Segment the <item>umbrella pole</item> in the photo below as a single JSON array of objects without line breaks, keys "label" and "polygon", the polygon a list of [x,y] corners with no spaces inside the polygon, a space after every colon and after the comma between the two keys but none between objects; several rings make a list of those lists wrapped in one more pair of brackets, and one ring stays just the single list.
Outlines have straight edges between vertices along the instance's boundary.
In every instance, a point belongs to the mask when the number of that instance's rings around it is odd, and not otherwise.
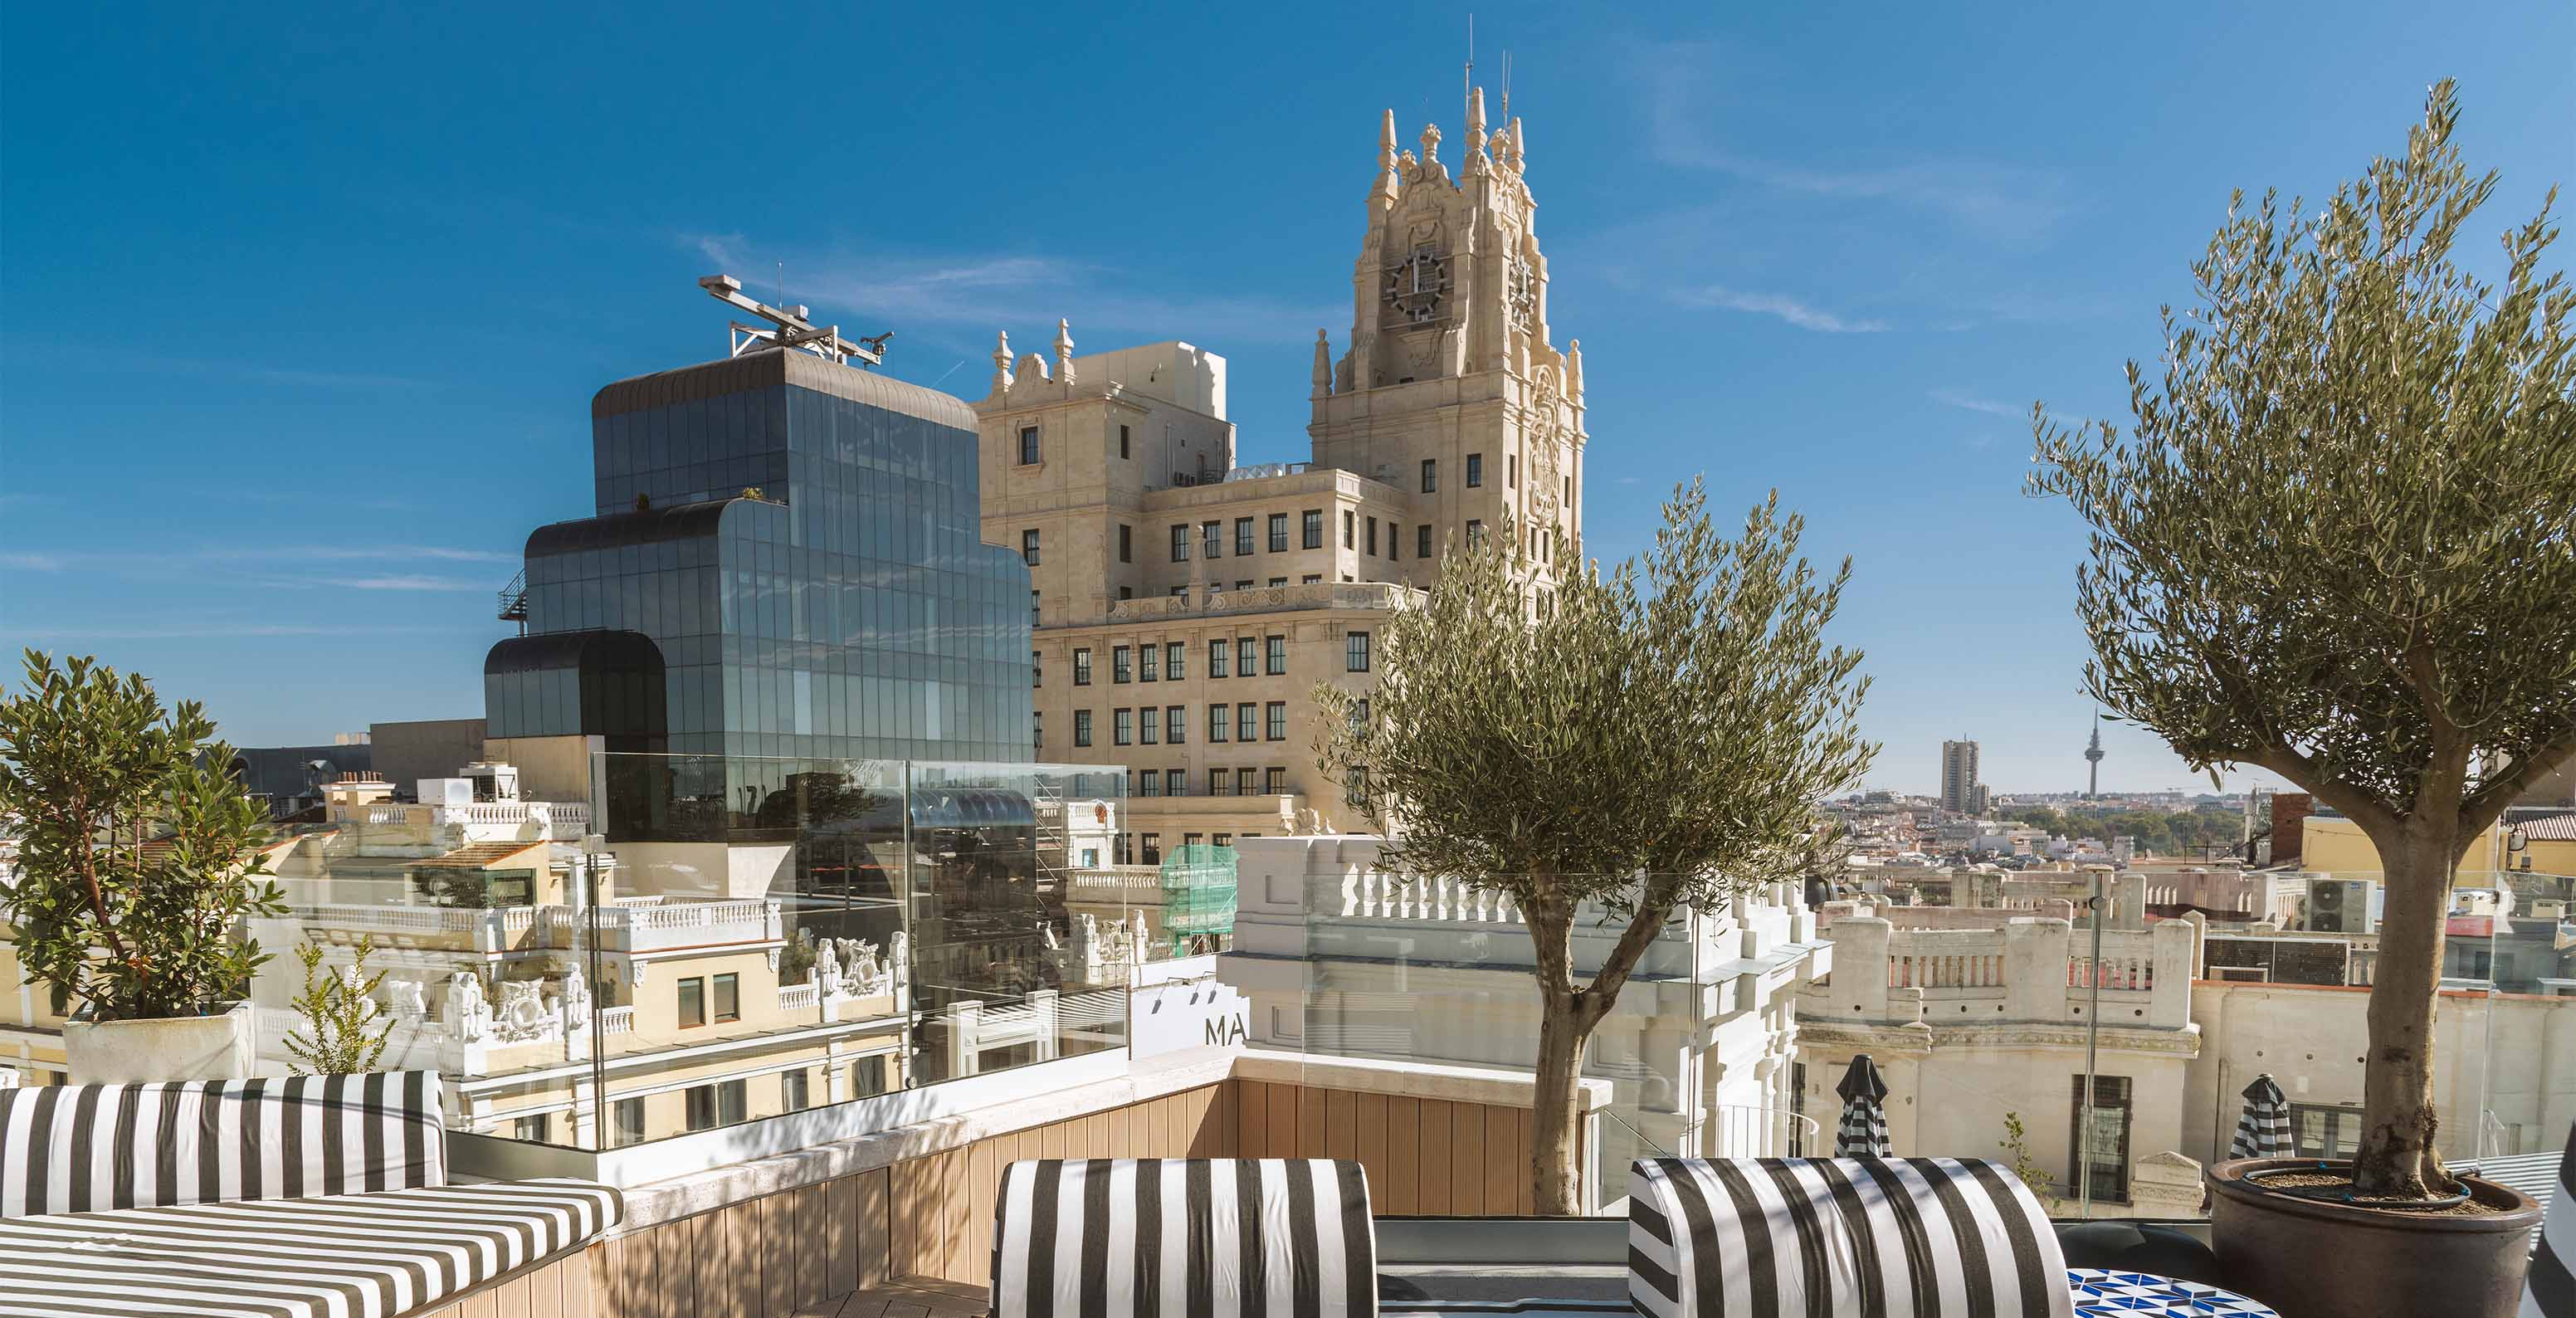
[{"label": "umbrella pole", "polygon": [[2078,1161],[2080,1216],[2091,1218],[2095,1128],[2094,1110],[2098,1080],[2098,1035],[2100,1016],[2103,886],[2103,871],[2095,868],[2090,899],[2091,929],[2090,987],[2086,1041],[2086,1063],[2079,1116]]}]

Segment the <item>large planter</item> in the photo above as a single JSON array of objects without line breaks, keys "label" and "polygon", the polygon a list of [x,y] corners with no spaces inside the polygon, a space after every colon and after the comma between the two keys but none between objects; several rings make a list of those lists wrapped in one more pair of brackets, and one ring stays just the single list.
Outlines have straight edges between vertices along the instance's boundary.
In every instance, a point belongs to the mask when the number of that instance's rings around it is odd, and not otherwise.
[{"label": "large planter", "polygon": [[64,1023],[63,1037],[70,1080],[76,1084],[248,1078],[254,1074],[256,1041],[250,1004],[241,1002],[217,1014],[198,1017],[98,1022],[73,1020]]},{"label": "large planter", "polygon": [[2528,1262],[2531,1233],[2541,1218],[2543,1205],[2509,1186],[2463,1176],[2474,1201],[2503,1211],[2477,1216],[2445,1216],[2317,1202],[2266,1191],[2243,1180],[2246,1173],[2281,1167],[2349,1167],[2348,1162],[2272,1158],[2219,1162],[2206,1173],[2212,1190],[2211,1238],[2226,1286],[2276,1309],[2285,1318],[2515,1318]]}]

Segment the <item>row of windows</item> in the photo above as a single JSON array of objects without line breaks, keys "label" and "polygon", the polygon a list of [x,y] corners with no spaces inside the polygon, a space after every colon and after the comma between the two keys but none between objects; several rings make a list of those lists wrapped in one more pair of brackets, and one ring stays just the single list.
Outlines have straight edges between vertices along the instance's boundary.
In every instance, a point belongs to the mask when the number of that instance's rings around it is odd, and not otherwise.
[{"label": "row of windows", "polygon": [[[1482,453],[1465,454],[1465,485],[1469,488],[1481,488],[1484,482],[1484,466]],[[1420,465],[1421,493],[1435,493],[1438,487],[1437,459],[1423,459]],[[1517,486],[1518,457],[1515,453],[1509,457],[1510,485]]]},{"label": "row of windows", "polygon": [[[1215,703],[1208,705],[1207,737],[1211,743],[1269,741],[1284,741],[1287,737],[1286,701],[1267,702]],[[1162,707],[1119,708],[1112,710],[1112,745],[1186,744],[1188,722],[1185,704]],[[1077,748],[1094,745],[1093,710],[1080,709],[1073,712],[1073,743]]]},{"label": "row of windows", "polygon": [[[1246,516],[1232,519],[1233,555],[1240,557],[1256,553],[1256,517]],[[1225,557],[1225,522],[1210,519],[1197,526],[1205,557],[1212,559]],[[1307,509],[1301,515],[1300,547],[1309,550],[1323,548],[1323,509]],[[1287,552],[1290,548],[1288,513],[1267,514],[1266,547],[1269,553]],[[1185,562],[1191,558],[1192,526],[1186,522],[1170,525],[1170,557],[1172,562]],[[1121,561],[1128,561],[1128,527],[1120,527]]]},{"label": "row of windows", "polygon": [[[1023,426],[1018,433],[1018,465],[1038,465],[1042,459],[1040,428],[1036,426]],[[1117,456],[1123,460],[1132,458],[1131,427],[1123,424],[1118,427]]]},{"label": "row of windows", "polygon": [[[1288,637],[1274,634],[1262,637],[1215,638],[1207,641],[1207,677],[1285,675],[1288,671]],[[1111,679],[1113,684],[1186,680],[1186,643],[1175,641],[1137,646],[1120,645],[1111,647]],[[1369,632],[1346,633],[1346,672],[1369,672]],[[1094,685],[1095,667],[1092,647],[1077,647],[1072,652],[1073,685]],[[1042,685],[1043,673],[1040,653],[1031,651],[1032,686]]]},{"label": "row of windows", "polygon": [[[676,985],[678,1026],[684,1029],[708,1024],[708,981],[703,976],[679,980]],[[713,994],[714,1020],[720,1023],[740,1020],[739,975],[728,973],[713,976]]]},{"label": "row of windows", "polygon": [[[1211,768],[1207,770],[1207,796],[1281,795],[1289,791],[1284,768],[1274,766],[1265,768]],[[1192,771],[1178,768],[1168,770],[1142,769],[1131,773],[1130,795],[1136,797],[1191,796]]]}]

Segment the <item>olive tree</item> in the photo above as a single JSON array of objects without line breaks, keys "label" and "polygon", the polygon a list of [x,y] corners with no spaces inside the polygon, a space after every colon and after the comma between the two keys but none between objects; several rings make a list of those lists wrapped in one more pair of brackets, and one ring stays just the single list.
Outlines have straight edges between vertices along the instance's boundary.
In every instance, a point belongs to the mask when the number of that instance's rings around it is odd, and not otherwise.
[{"label": "olive tree", "polygon": [[2548,211],[2504,233],[2501,290],[2453,264],[2452,243],[2498,180],[2469,174],[2451,140],[2458,114],[2448,82],[2435,87],[2401,157],[2377,159],[2319,210],[2237,200],[2193,272],[2201,304],[2179,317],[2167,307],[2161,383],[2127,366],[2134,426],[2125,438],[2106,422],[2061,425],[2036,406],[2034,492],[2066,498],[2091,529],[2089,557],[2078,573],[2078,613],[2091,638],[2087,688],[2116,713],[2159,732],[2195,769],[2252,764],[2280,774],[2352,820],[2374,843],[2384,868],[2385,907],[2368,1022],[2364,1127],[2354,1177],[2364,1195],[2419,1198],[2451,1185],[2436,1152],[2431,1039],[2450,883],[2464,851],[2530,782],[2576,751],[2576,390],[2563,275],[2538,269],[2555,232]]},{"label": "olive tree", "polygon": [[232,753],[196,701],[166,708],[147,681],[78,657],[57,669],[50,656],[31,650],[25,654],[23,685],[0,700],[0,815],[13,815],[22,834],[18,876],[0,896],[8,931],[26,975],[57,986],[90,1019],[104,1021],[195,1016],[243,993],[266,955],[240,931],[246,921],[285,909],[259,849],[269,836],[265,814],[231,772]]},{"label": "olive tree", "polygon": [[[1824,642],[1850,563],[1821,580],[1797,552],[1803,520],[1765,502],[1732,539],[1713,526],[1698,482],[1677,490],[1641,563],[1574,571],[1551,592],[1533,587],[1511,528],[1492,541],[1452,546],[1436,585],[1380,631],[1383,676],[1365,697],[1325,686],[1321,768],[1373,812],[1389,839],[1379,861],[1389,872],[1461,882],[1497,892],[1517,907],[1532,939],[1540,1012],[1530,1166],[1538,1212],[1577,1212],[1576,1105],[1584,1047],[1655,938],[1687,908],[1717,909],[1733,897],[1804,872],[1816,841],[1812,805],[1861,776],[1875,751],[1853,726],[1866,686],[1858,653]],[[1578,920],[1604,919],[1619,931],[1587,983],[1578,977],[1573,938]]]}]

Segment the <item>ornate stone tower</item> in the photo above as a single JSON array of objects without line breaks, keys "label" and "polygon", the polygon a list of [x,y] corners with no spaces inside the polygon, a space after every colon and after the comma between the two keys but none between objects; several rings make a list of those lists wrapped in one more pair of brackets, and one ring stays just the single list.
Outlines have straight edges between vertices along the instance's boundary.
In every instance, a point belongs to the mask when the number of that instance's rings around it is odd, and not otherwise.
[{"label": "ornate stone tower", "polygon": [[1481,88],[1469,93],[1458,178],[1440,158],[1442,135],[1436,124],[1422,129],[1419,152],[1399,150],[1393,112],[1383,119],[1377,177],[1366,198],[1367,227],[1354,271],[1354,316],[1347,350],[1335,361],[1319,332],[1310,429],[1315,462],[1368,476],[1412,495],[1436,546],[1452,535],[1499,535],[1508,522],[1533,578],[1545,581],[1578,555],[1585,421],[1579,340],[1561,352],[1550,342],[1547,317],[1548,268],[1535,231],[1533,198],[1525,177],[1526,145],[1519,119],[1488,133]]}]

